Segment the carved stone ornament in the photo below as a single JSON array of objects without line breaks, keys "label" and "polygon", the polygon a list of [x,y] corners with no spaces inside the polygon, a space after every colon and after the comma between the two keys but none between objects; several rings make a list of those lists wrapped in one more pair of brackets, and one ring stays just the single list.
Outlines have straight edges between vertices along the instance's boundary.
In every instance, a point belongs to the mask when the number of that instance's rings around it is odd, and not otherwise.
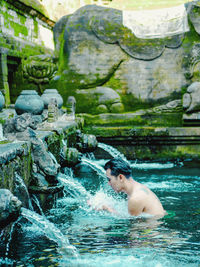
[{"label": "carved stone ornament", "polygon": [[56,64],[54,64],[51,55],[34,55],[36,56],[31,56],[24,60],[23,63],[23,69],[24,77],[28,79],[29,81],[34,83],[38,85],[40,93],[43,93],[43,91],[41,87],[41,84],[46,83],[48,83],[52,78],[57,68]]}]

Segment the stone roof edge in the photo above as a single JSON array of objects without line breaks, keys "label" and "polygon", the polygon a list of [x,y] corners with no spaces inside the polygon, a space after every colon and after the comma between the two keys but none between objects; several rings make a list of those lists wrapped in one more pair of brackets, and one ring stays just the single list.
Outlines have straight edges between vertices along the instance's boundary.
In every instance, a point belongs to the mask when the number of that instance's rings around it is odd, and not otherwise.
[{"label": "stone roof edge", "polygon": [[37,2],[33,0],[14,0],[16,1],[10,0],[5,0],[9,3],[15,7],[21,10],[22,10],[28,14],[32,16],[36,16],[37,17],[44,22],[48,24],[51,28],[54,27],[55,23],[55,21],[49,18],[48,12],[47,12],[42,4],[41,4],[34,6],[33,7],[33,2],[39,3]]}]

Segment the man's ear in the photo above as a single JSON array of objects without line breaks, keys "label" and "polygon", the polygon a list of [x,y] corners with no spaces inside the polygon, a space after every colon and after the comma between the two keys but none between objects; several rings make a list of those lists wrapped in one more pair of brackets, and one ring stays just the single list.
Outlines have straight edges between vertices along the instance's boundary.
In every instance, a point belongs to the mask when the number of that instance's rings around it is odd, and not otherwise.
[{"label": "man's ear", "polygon": [[123,174],[119,174],[119,178],[121,182],[123,182],[125,177]]}]

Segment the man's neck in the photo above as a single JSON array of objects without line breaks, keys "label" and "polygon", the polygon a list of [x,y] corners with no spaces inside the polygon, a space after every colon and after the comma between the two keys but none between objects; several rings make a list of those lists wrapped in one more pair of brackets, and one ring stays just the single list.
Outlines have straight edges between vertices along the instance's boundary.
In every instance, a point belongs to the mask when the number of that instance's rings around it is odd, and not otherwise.
[{"label": "man's neck", "polygon": [[133,193],[134,189],[134,187],[136,182],[131,176],[130,178],[126,180],[125,189],[125,191],[129,198]]}]

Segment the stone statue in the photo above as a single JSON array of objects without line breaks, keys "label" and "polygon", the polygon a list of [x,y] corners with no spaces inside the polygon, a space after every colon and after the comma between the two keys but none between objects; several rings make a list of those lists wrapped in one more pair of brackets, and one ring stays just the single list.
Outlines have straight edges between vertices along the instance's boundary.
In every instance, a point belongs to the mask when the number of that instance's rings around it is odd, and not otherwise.
[{"label": "stone statue", "polygon": [[[71,95],[75,96],[77,103],[77,113],[88,113],[92,114],[109,113],[133,112],[144,109],[151,109],[157,106],[164,105],[173,101],[178,101],[182,99],[182,88],[186,88],[191,82],[191,75],[188,75],[191,65],[195,64],[195,59],[191,63],[190,53],[194,44],[191,34],[188,34],[189,26],[185,27],[185,33],[184,31],[179,34],[156,38],[139,38],[128,27],[123,24],[124,19],[122,11],[110,8],[106,8],[94,5],[88,5],[79,9],[71,15],[63,17],[55,24],[54,31],[54,37],[56,50],[56,54],[59,58],[58,62],[58,71],[54,80],[57,84],[57,88],[63,88],[62,96],[64,97],[64,101]],[[200,4],[194,1],[184,6],[190,23],[194,26],[196,37],[195,46],[200,45],[200,22]],[[119,100],[114,103],[114,98]],[[195,54],[192,58],[198,58]]]},{"label": "stone statue", "polygon": [[30,82],[32,82],[38,85],[39,91],[41,93],[43,93],[42,86],[42,84],[48,83],[52,78],[57,68],[56,64],[53,61],[53,59],[51,55],[45,54],[47,55],[39,55],[31,56],[26,59],[23,60],[23,69],[24,77]]},{"label": "stone statue", "polygon": [[48,105],[48,117],[47,121],[50,123],[55,122],[58,118],[58,106],[57,99],[55,98],[51,98],[51,99]]},{"label": "stone statue", "polygon": [[67,118],[73,120],[75,119],[76,101],[76,100],[73,96],[69,96],[67,100],[66,106]]},{"label": "stone statue", "polygon": [[[16,116],[8,121],[7,120],[4,126],[4,134],[7,139],[12,141],[17,139],[23,141],[28,141],[31,143],[32,151],[32,159],[33,163],[32,174],[32,185],[39,185],[43,184],[44,186],[57,183],[56,177],[58,173],[60,166],[52,157],[47,148],[42,140],[38,138],[34,130],[37,129],[38,121],[38,116],[34,117],[31,113],[24,113],[21,115]],[[52,99],[53,111],[53,115],[57,116],[57,104],[56,99]],[[20,178],[16,176],[17,184]]]},{"label": "stone statue", "polygon": [[186,113],[191,113],[200,112],[200,82],[194,82],[187,88],[187,92],[183,95],[183,108],[184,108]]},{"label": "stone statue", "polygon": [[17,139],[22,140],[27,140],[27,137],[29,140],[29,135],[28,128],[35,130],[37,129],[37,125],[41,122],[40,118],[37,116],[33,116],[32,114],[28,113],[24,113],[21,115],[16,115],[15,117],[8,120],[5,121],[7,122],[3,125],[3,129],[4,137],[8,139],[9,140],[13,140],[17,138]]},{"label": "stone statue", "polygon": [[48,152],[47,148],[42,140],[37,138],[38,137],[33,137],[31,138],[32,152],[32,156],[35,168],[33,168],[33,172],[35,173],[39,173],[47,179],[47,181],[51,183],[55,183],[57,182],[56,177],[58,173],[60,166],[52,157],[50,153]]}]

